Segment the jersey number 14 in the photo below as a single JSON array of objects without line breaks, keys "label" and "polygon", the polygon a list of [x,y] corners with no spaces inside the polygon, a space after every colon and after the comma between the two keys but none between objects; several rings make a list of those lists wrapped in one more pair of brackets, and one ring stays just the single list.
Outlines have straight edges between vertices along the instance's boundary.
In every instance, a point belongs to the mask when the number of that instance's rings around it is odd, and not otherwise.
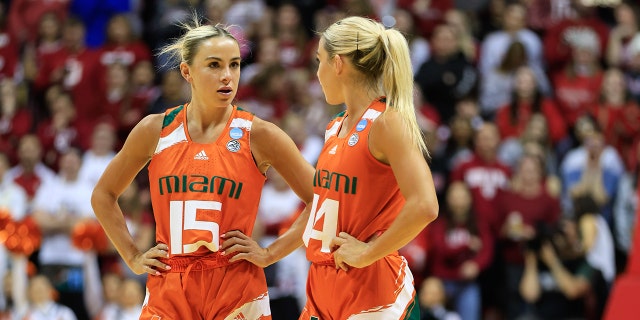
[{"label": "jersey number 14", "polygon": [[[339,202],[331,199],[325,199],[318,209],[319,195],[315,194],[314,195],[311,212],[305,230],[303,237],[304,244],[308,247],[309,239],[315,239],[322,242],[321,252],[330,253],[331,251],[330,245],[332,240],[337,234],[338,211],[339,207]],[[319,220],[324,217],[321,231],[314,228],[314,227]]]}]

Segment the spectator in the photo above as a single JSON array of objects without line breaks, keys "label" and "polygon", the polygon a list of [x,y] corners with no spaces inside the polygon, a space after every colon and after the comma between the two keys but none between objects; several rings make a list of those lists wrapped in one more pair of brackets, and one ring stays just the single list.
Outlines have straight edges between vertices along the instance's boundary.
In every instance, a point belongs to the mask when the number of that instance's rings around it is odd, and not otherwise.
[{"label": "spectator", "polygon": [[[14,221],[21,221],[27,214],[27,196],[24,190],[12,181],[6,178],[5,175],[10,166],[9,159],[5,153],[0,152],[0,208],[2,208],[2,214],[8,214],[8,217]],[[27,257],[23,255],[10,254],[3,244],[0,245],[0,314],[9,311],[8,299],[17,302],[15,297],[8,297],[4,295],[5,279],[9,274],[11,278],[19,279],[17,277],[22,277],[26,278],[26,268],[20,268],[20,266],[26,267],[26,261]],[[19,280],[12,280],[13,284]],[[21,263],[16,260],[23,260]],[[10,264],[12,265],[10,270]]]},{"label": "spectator", "polygon": [[48,1],[50,0],[13,0],[9,9],[8,23],[12,34],[17,38],[20,43],[28,42],[35,43],[38,36],[39,26],[41,22],[42,16],[49,12],[53,12],[57,17],[61,21],[65,20],[68,15],[69,6],[72,0]]},{"label": "spectator", "polygon": [[453,107],[459,99],[463,98],[471,94],[476,86],[478,76],[475,69],[462,52],[456,40],[456,33],[452,26],[444,25],[439,25],[434,31],[431,41],[431,56],[420,68],[415,76],[415,81],[418,85],[427,103],[435,107],[439,114],[443,122],[448,123],[455,112]]},{"label": "spectator", "polygon": [[151,53],[148,47],[145,43],[138,40],[135,34],[129,18],[124,14],[116,14],[109,19],[106,30],[106,41],[104,45],[99,48],[100,63],[105,67],[115,63],[123,65],[130,69],[139,62],[151,60]]},{"label": "spectator", "polygon": [[[608,289],[612,286],[616,274],[614,242],[609,226],[600,213],[600,209],[591,196],[587,195],[582,195],[573,199],[573,219],[569,222],[575,224],[575,228],[582,243],[582,246],[588,263],[595,269],[599,270],[607,284]],[[604,295],[608,294],[608,290]]]},{"label": "spectator", "polygon": [[458,9],[449,9],[444,14],[444,22],[453,28],[457,38],[459,47],[461,51],[467,59],[470,62],[475,65],[477,63],[480,46],[478,40],[474,37],[471,26],[470,17],[464,12]]},{"label": "spectator", "polygon": [[618,264],[618,268],[622,269],[626,267],[626,259],[630,253],[632,248],[632,240],[634,232],[636,228],[636,214],[638,206],[638,200],[637,196],[638,186],[638,180],[640,172],[640,139],[635,144],[635,150],[631,150],[635,157],[635,162],[633,166],[625,171],[620,180],[617,190],[617,194],[613,209],[615,228],[616,247],[622,252],[622,261]]},{"label": "spectator", "polygon": [[[511,93],[513,90],[515,73],[521,68],[530,65],[525,49],[522,43],[515,41],[510,44],[499,65],[492,70],[488,70],[482,75],[480,85],[480,99],[481,113],[485,119],[493,120],[500,107],[512,102],[513,97]],[[548,80],[542,69],[537,69],[533,66],[530,68],[534,75],[533,79],[542,94],[546,95],[550,92]]]},{"label": "spectator", "polygon": [[481,319],[481,294],[477,276],[488,267],[493,257],[493,239],[487,225],[482,221],[477,219],[472,210],[472,198],[468,187],[462,182],[455,182],[450,185],[446,195],[446,213],[433,226],[429,227],[429,240],[430,248],[429,255],[431,270],[429,274],[442,279],[448,300],[455,308],[456,312],[465,320]]},{"label": "spectator", "polygon": [[519,316],[537,319],[584,319],[588,316],[585,311],[586,298],[594,286],[597,273],[587,262],[582,252],[576,250],[580,245],[580,239],[576,237],[577,233],[554,229],[540,239],[540,247],[527,250],[525,254],[525,267],[520,283],[519,292],[529,308]]},{"label": "spectator", "polygon": [[77,119],[76,108],[69,93],[60,93],[52,102],[49,108],[51,115],[49,119],[40,122],[37,127],[36,132],[44,150],[43,161],[47,166],[56,170],[60,156],[72,147],[79,147],[83,146],[82,139],[86,138],[89,130],[91,129],[90,124],[85,123]]},{"label": "spectator", "polygon": [[633,148],[633,144],[640,132],[640,106],[631,97],[626,87],[624,75],[619,69],[609,68],[604,74],[599,102],[591,108],[591,112],[604,136],[606,144],[610,145],[616,149],[619,155],[624,156],[623,160],[627,168],[631,168],[633,165],[632,159],[627,156],[627,152]]},{"label": "spectator", "polygon": [[507,318],[512,319],[523,311],[523,303],[518,294],[519,282],[522,276],[524,259],[523,254],[525,248],[529,241],[540,235],[544,228],[551,227],[557,223],[561,213],[559,200],[550,196],[547,192],[544,182],[544,161],[536,156],[525,154],[520,160],[514,175],[511,180],[511,188],[500,192],[497,198],[496,209],[500,218],[499,239],[499,261],[504,261],[504,271],[503,280],[506,286],[506,310]]},{"label": "spectator", "polygon": [[539,114],[543,115],[546,120],[549,131],[549,137],[554,146],[558,144],[562,139],[566,138],[567,130],[564,120],[553,100],[544,96],[539,84],[536,80],[536,74],[529,66],[522,66],[515,71],[513,89],[510,95],[510,102],[506,105],[498,109],[496,117],[496,123],[500,132],[502,139],[517,138],[522,136],[530,120],[534,115]]},{"label": "spectator", "polygon": [[54,300],[55,291],[49,279],[43,275],[36,275],[29,282],[28,294],[29,296],[29,308],[21,319],[46,319],[69,320],[74,320],[78,319],[74,314],[74,312],[66,306],[58,303]]},{"label": "spectator", "polygon": [[564,18],[549,26],[545,33],[544,42],[544,54],[548,69],[550,74],[554,74],[564,68],[566,64],[570,63],[573,49],[577,41],[587,33],[591,39],[590,50],[600,53],[604,53],[608,42],[609,27],[596,16],[595,7],[589,6],[582,0],[569,0],[574,13]]},{"label": "spectator", "polygon": [[[305,257],[305,251],[299,248],[283,259],[265,268],[272,318],[277,319],[297,319],[306,301],[306,283],[309,264]],[[259,242],[262,247],[266,247],[272,243],[282,231],[287,229],[297,216],[302,208],[300,200],[282,177],[274,169],[267,171],[268,183],[264,186],[258,210],[258,219],[264,230]]]},{"label": "spectator", "polygon": [[499,229],[499,218],[494,207],[494,199],[499,190],[507,187],[510,174],[509,168],[497,159],[497,150],[500,139],[497,128],[494,124],[486,123],[479,128],[474,137],[475,150],[472,158],[458,165],[453,171],[451,175],[451,181],[461,181],[465,182],[472,192],[473,198],[473,210],[476,214],[477,220],[485,221],[493,232]]},{"label": "spectator", "polygon": [[101,108],[95,108],[97,102],[95,98],[100,87],[99,82],[94,80],[99,79],[99,61],[96,52],[87,48],[84,42],[85,28],[81,21],[71,17],[66,20],[63,29],[63,46],[61,50],[44,57],[34,84],[35,89],[40,92],[44,92],[50,85],[59,84],[66,90],[70,92],[75,106],[78,120],[82,122],[91,122],[101,115]]},{"label": "spectator", "polygon": [[82,165],[79,174],[81,179],[86,181],[93,186],[97,183],[107,165],[115,155],[116,137],[114,126],[107,122],[103,122],[94,126],[91,138],[90,148],[83,153],[82,160]]},{"label": "spectator", "polygon": [[569,44],[571,51],[571,56],[565,65],[563,70],[552,74],[553,82],[555,90],[556,101],[560,111],[564,116],[567,124],[569,128],[573,128],[578,118],[582,115],[588,113],[591,106],[597,103],[602,82],[603,74],[599,63],[600,51],[600,47],[599,40],[596,33],[587,29],[580,29],[571,35]]},{"label": "spectator", "polygon": [[462,319],[458,314],[447,309],[447,300],[444,286],[441,280],[435,277],[431,277],[426,279],[421,283],[419,297],[421,320],[458,320]]},{"label": "spectator", "polygon": [[19,96],[19,88],[12,79],[6,78],[0,81],[0,152],[6,152],[11,163],[15,162],[17,158],[16,150],[18,146],[19,139],[30,131],[33,125],[34,121],[32,112],[26,106],[25,101],[22,101]]},{"label": "spectator", "polygon": [[151,102],[148,113],[162,113],[168,108],[183,104],[187,101],[185,94],[185,87],[184,82],[179,70],[173,69],[161,73],[161,78],[160,95],[155,100]]},{"label": "spectator", "polygon": [[108,320],[113,319],[118,314],[119,310],[119,306],[118,304],[121,292],[121,287],[123,282],[123,278],[119,275],[115,273],[111,272],[103,272],[102,278],[103,300],[100,311],[94,320]]},{"label": "spectator", "polygon": [[131,78],[130,82],[132,98],[130,109],[123,114],[123,123],[130,123],[132,119],[138,118],[141,115],[146,115],[150,107],[152,102],[156,100],[161,94],[160,89],[155,82],[156,75],[155,73],[154,66],[151,61],[141,61],[133,66],[131,73]]},{"label": "spectator", "polygon": [[62,27],[63,22],[56,13],[51,11],[43,14],[39,20],[37,37],[34,42],[29,42],[25,45],[23,57],[24,78],[30,82],[33,82],[37,76],[39,69],[43,62],[43,58],[61,50],[63,46],[61,39]]},{"label": "spectator", "polygon": [[615,24],[609,34],[609,41],[607,45],[606,57],[606,61],[609,67],[626,68],[630,60],[631,40],[640,29],[638,25],[640,14],[638,6],[630,1],[621,1],[615,8]]},{"label": "spectator", "polygon": [[6,178],[15,182],[24,189],[27,194],[29,205],[29,212],[31,209],[31,203],[36,193],[42,184],[50,181],[55,178],[56,173],[42,162],[43,151],[41,143],[37,136],[32,134],[28,134],[21,137],[18,146],[18,163],[9,170],[6,174]]},{"label": "spectator", "polygon": [[289,87],[287,84],[287,71],[283,65],[277,63],[265,67],[255,76],[248,85],[239,89],[237,99],[239,104],[244,106],[244,108],[263,119],[274,122],[281,120],[289,108],[287,96]]},{"label": "spectator", "polygon": [[589,124],[585,123],[581,133],[584,137],[581,146],[569,152],[561,164],[560,170],[563,187],[563,203],[565,212],[572,212],[571,198],[589,194],[601,208],[601,212],[611,228],[613,227],[612,207],[619,181],[625,169],[621,159],[615,148],[606,144],[602,133],[594,129],[588,129]]},{"label": "spectator", "polygon": [[627,66],[623,70],[625,74],[625,82],[628,90],[631,96],[635,101],[635,102],[640,104],[640,33],[637,33],[630,41],[628,48],[629,60]]},{"label": "spectator", "polygon": [[[543,51],[542,43],[537,34],[526,28],[526,23],[527,9],[522,3],[511,3],[506,6],[503,18],[502,29],[489,34],[484,38],[480,52],[480,59],[478,65],[479,72],[483,74],[490,72],[500,65],[503,59],[512,43],[517,42],[521,43],[526,53],[527,63],[532,69],[542,71],[544,67],[542,49]],[[548,92],[548,85],[543,88]]]},{"label": "spectator", "polygon": [[415,75],[418,71],[420,66],[429,59],[430,51],[428,41],[419,34],[415,24],[414,18],[409,11],[397,7],[393,15],[395,21],[395,25],[394,27],[404,34],[407,39],[410,51],[412,69]]},{"label": "spectator", "polygon": [[84,300],[83,275],[83,265],[85,258],[85,253],[75,248],[71,242],[71,232],[76,223],[86,219],[93,219],[94,217],[90,202],[92,187],[88,182],[79,179],[78,173],[81,166],[81,152],[76,149],[70,149],[60,158],[60,169],[57,177],[42,185],[35,197],[34,204],[33,216],[43,235],[43,239],[38,258],[41,272],[50,280],[60,295],[59,302],[71,308],[79,319],[89,319]]},{"label": "spectator", "polygon": [[20,45],[18,40],[13,33],[12,34],[7,25],[7,14],[6,5],[3,1],[0,5],[0,80],[6,78],[13,79],[19,66],[19,55]]}]

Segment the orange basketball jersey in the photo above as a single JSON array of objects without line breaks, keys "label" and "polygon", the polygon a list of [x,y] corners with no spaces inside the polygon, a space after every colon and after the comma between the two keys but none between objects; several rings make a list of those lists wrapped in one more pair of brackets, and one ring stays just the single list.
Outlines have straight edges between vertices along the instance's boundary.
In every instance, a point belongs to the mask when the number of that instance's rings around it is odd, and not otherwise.
[{"label": "orange basketball jersey", "polygon": [[182,105],[165,111],[164,121],[157,147],[148,167],[152,204],[156,225],[156,242],[168,244],[170,256],[197,256],[219,251],[220,235],[225,232],[237,229],[250,236],[253,228],[261,193],[266,178],[259,171],[254,161],[250,148],[250,137],[253,115],[234,106],[226,127],[214,143],[204,144],[193,142],[187,129],[186,111],[188,106]]},{"label": "orange basketball jersey", "polygon": [[344,119],[348,116],[344,111],[330,122],[325,133],[325,144],[317,162],[314,180],[314,195],[311,213],[303,237],[307,250],[307,257],[311,262],[321,264],[334,264],[330,246],[332,238],[341,232],[346,232],[362,241],[366,241],[376,234],[385,231],[396,217],[405,202],[400,192],[391,167],[378,161],[370,154],[368,137],[373,121],[387,108],[383,100],[376,100],[371,104],[355,127],[342,138],[337,136]]}]

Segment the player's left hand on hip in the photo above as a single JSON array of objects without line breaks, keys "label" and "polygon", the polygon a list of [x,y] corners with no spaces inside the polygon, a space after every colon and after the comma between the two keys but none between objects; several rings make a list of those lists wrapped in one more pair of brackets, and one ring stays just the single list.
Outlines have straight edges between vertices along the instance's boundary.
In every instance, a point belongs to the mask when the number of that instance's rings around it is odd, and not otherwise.
[{"label": "player's left hand on hip", "polygon": [[331,247],[336,249],[333,252],[334,259],[337,269],[342,269],[346,271],[351,267],[360,268],[368,266],[372,262],[367,262],[364,258],[364,254],[368,248],[369,244],[361,241],[345,232],[340,232],[338,236],[333,238],[331,243]]},{"label": "player's left hand on hip", "polygon": [[268,250],[262,247],[254,240],[237,229],[226,233],[221,236],[223,240],[221,248],[223,255],[231,255],[235,253],[230,259],[230,262],[235,262],[241,260],[246,260],[260,267],[265,267],[269,265],[269,259]]}]

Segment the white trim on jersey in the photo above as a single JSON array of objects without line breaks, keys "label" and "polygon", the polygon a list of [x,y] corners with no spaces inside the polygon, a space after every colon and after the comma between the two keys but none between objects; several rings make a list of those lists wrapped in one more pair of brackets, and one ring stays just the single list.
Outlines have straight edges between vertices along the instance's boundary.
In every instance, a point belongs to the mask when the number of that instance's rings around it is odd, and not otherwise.
[{"label": "white trim on jersey", "polygon": [[328,139],[328,138],[336,134],[341,124],[341,121],[336,121],[331,128],[327,129],[325,133],[325,143]]},{"label": "white trim on jersey", "polygon": [[414,285],[414,280],[406,259],[402,256],[403,264],[401,268],[400,267],[396,282],[402,281],[400,285],[396,290],[398,294],[394,303],[390,305],[379,306],[366,310],[360,312],[360,313],[349,316],[347,320],[365,320],[388,319],[401,319],[414,299],[415,292]]},{"label": "white trim on jersey", "polygon": [[362,119],[375,120],[382,112],[372,109],[368,109],[364,114],[362,117]]},{"label": "white trim on jersey", "polygon": [[177,128],[168,135],[159,139],[154,155],[159,153],[168,148],[178,143],[187,142],[187,139],[183,122]]},{"label": "white trim on jersey", "polygon": [[226,320],[254,320],[259,319],[263,316],[267,316],[271,315],[269,301],[268,292],[265,292],[258,297],[251,301],[246,303],[242,306],[234,311],[223,319]]},{"label": "white trim on jersey", "polygon": [[248,131],[251,131],[252,123],[252,121],[250,120],[245,119],[241,118],[234,118],[231,122],[229,127],[232,128],[236,128],[234,127],[245,129]]}]

